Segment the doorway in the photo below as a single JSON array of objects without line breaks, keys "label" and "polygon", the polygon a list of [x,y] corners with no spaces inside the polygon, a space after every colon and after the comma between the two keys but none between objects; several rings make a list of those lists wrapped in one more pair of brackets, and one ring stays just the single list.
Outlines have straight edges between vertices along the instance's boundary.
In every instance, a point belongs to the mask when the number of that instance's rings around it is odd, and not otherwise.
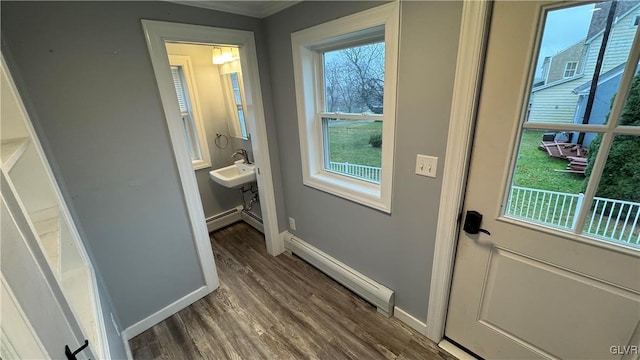
[{"label": "doorway", "polygon": [[164,111],[189,215],[205,280],[210,291],[218,287],[218,280],[201,200],[193,168],[192,158],[188,143],[185,139],[185,132],[171,72],[166,43],[222,44],[229,47],[237,48],[237,54],[243,73],[242,79],[245,91],[246,111],[245,118],[255,162],[257,183],[260,190],[260,206],[263,220],[266,245],[268,253],[274,256],[284,252],[284,243],[278,228],[273,181],[259,77],[258,64],[253,32],[147,20],[141,20],[144,30],[163,105]]},{"label": "doorway", "polygon": [[[591,3],[586,16],[585,39],[566,46],[591,44],[588,50],[567,53],[558,74],[553,74],[553,57],[536,67],[537,53],[542,54],[546,32],[545,25],[551,23],[550,16],[570,7],[538,2],[498,2],[494,4],[472,155],[464,210],[476,210],[484,214],[482,225],[488,232],[471,231],[460,234],[445,332],[445,336],[485,358],[605,358],[623,355],[622,351],[637,351],[640,316],[640,261],[637,246],[637,222],[623,220],[619,226],[612,224],[620,219],[634,218],[637,212],[628,199],[613,199],[620,203],[613,214],[609,211],[614,205],[598,207],[601,189],[617,142],[637,141],[640,131],[636,125],[626,122],[627,104],[632,95],[640,54],[640,33],[633,24],[632,7],[606,21],[592,21],[599,11],[607,12]],[[590,177],[584,177],[584,194],[574,203],[564,202],[567,213],[552,206],[563,201],[555,190],[537,189],[546,193],[541,195],[521,193],[519,172],[527,170],[519,165],[528,156],[522,152],[529,138],[539,136],[543,152],[547,151],[545,140],[561,150],[574,149],[574,153],[566,155],[565,171],[571,173],[580,170],[580,152],[594,157],[588,163]],[[587,91],[585,101],[597,96],[598,87],[615,78],[612,72],[619,68],[621,75],[613,94],[606,103],[608,116],[604,123],[588,122],[589,114],[582,114],[580,122],[574,122],[576,112],[580,110],[580,91]],[[619,51],[624,59],[607,65],[606,39],[602,36],[597,44],[592,40],[609,31],[615,37],[615,23],[631,31],[626,52],[623,46]],[[573,110],[564,115],[562,105],[552,105],[543,122],[538,107],[544,97],[537,92],[548,89],[561,92],[563,84],[575,98]],[[590,134],[598,146],[583,150]],[[592,225],[592,218],[604,217],[601,228]],[[545,83],[539,80],[557,75],[557,80]],[[603,28],[590,34],[595,22]],[[550,165],[548,178],[558,174]],[[577,133],[574,143],[565,133]],[[554,137],[545,139],[544,134],[554,132]],[[599,62],[603,68],[588,69]],[[618,38],[614,45],[619,46],[624,39]],[[589,55],[600,60],[590,63]],[[632,161],[632,153],[627,153],[627,160]]]}]

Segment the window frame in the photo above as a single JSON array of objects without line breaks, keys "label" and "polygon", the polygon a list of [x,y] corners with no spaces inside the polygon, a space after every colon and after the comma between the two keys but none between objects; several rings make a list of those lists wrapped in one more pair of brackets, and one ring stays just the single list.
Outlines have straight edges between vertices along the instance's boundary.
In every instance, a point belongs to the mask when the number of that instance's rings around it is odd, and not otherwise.
[{"label": "window frame", "polygon": [[[578,74],[578,62],[576,61],[568,61],[565,65],[564,71],[563,74],[563,79],[566,79],[574,77]],[[568,76],[567,75],[567,71],[573,71],[572,75]],[[575,66],[573,69],[569,69],[569,66],[573,64],[575,64]]]},{"label": "window frame", "polygon": [[[507,176],[504,177],[502,200],[498,212],[498,220],[559,236],[631,254],[637,254],[640,248],[634,247],[626,243],[604,238],[587,233],[584,229],[588,214],[591,208],[607,162],[615,135],[627,135],[640,136],[640,126],[631,126],[619,125],[620,118],[628,96],[640,59],[640,37],[636,31],[609,115],[609,119],[606,124],[597,125],[593,124],[578,124],[534,122],[530,122],[526,115],[527,105],[521,107],[520,121],[516,129],[512,140],[511,161],[509,165]],[[597,154],[594,163],[574,225],[571,229],[563,229],[536,221],[507,214],[507,210],[518,158],[520,144],[523,132],[527,129],[553,131],[568,131],[601,134],[602,140]],[[538,30],[530,60],[529,76],[523,92],[523,100],[521,104],[529,104],[531,100],[531,91],[534,80],[536,61],[540,47],[545,26],[541,25]],[[556,4],[542,7],[539,22],[542,25],[548,12],[564,7]]]},{"label": "window frame", "polygon": [[[303,184],[387,213],[391,213],[393,162],[395,137],[398,45],[399,31],[399,4],[393,2],[296,32],[291,34],[299,134],[301,153]],[[383,37],[385,45],[385,77],[382,121],[383,125],[383,135],[380,185],[370,182],[334,172],[325,169],[325,160],[324,133],[322,127],[322,115],[327,114],[324,103],[323,52],[370,43]]]},{"label": "window frame", "polygon": [[[181,67],[184,83],[186,87],[188,105],[187,106],[190,110],[189,117],[192,123],[192,127],[197,135],[197,145],[200,155],[199,159],[192,159],[192,166],[194,170],[209,168],[211,167],[210,153],[204,123],[201,115],[195,78],[190,57],[183,55],[174,55],[168,54],[170,66],[174,66]],[[180,116],[184,116],[181,111]]]}]

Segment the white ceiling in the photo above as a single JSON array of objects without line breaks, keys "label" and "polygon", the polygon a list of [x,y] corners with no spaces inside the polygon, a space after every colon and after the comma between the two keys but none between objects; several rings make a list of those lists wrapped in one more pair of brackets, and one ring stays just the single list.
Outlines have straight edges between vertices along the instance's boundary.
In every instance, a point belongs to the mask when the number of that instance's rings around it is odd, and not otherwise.
[{"label": "white ceiling", "polygon": [[188,0],[168,0],[171,2],[191,6],[226,12],[260,18],[264,18],[276,13],[301,1],[299,0],[295,1],[293,0],[281,1],[277,0],[267,1],[254,1],[238,0],[232,1]]}]

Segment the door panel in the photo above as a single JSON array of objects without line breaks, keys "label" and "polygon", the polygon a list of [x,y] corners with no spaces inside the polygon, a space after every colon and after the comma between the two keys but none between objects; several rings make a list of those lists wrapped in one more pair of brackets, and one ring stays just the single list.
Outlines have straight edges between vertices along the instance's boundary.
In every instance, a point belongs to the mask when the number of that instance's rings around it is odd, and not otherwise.
[{"label": "door panel", "polygon": [[[634,328],[637,320],[628,315],[638,311],[638,295],[626,289],[608,284],[583,274],[566,269],[553,264],[505,249],[493,247],[490,256],[478,318],[479,322],[515,342],[519,342],[537,352],[561,358],[576,358],[602,357],[608,354],[611,344],[626,344],[630,336],[629,330]],[[582,344],[579,348],[568,347],[567,344]],[[551,329],[571,329],[571,331],[556,332]],[[583,339],[595,339],[588,344],[583,344]],[[616,311],[600,311],[608,307]],[[535,281],[523,281],[523,279],[535,279]],[[603,333],[602,328],[611,329]]]},{"label": "door panel", "polygon": [[529,68],[535,47],[539,16],[545,3],[528,1],[522,2],[498,1],[494,3],[466,195],[465,210],[475,210],[485,215],[481,226],[491,233],[470,235],[463,232],[459,238],[445,336],[485,358],[573,358],[590,359],[619,358],[610,347],[628,345],[640,320],[640,260],[638,251],[582,239],[578,233],[542,225],[533,221],[525,222],[504,215],[503,205],[511,189],[511,165],[516,160],[522,121],[527,110],[527,93],[531,88],[529,82],[534,70]]}]

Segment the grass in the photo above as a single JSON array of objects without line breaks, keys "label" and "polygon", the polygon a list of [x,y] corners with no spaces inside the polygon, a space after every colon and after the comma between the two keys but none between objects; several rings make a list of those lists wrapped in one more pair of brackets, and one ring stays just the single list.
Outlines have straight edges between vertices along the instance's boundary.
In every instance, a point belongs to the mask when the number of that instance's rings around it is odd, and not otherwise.
[{"label": "grass", "polygon": [[347,162],[351,164],[363,165],[377,167],[381,167],[381,148],[375,148],[369,145],[369,139],[371,134],[382,132],[382,122],[376,121],[372,122],[354,121],[339,121],[330,121],[329,130],[330,158],[332,162]]},{"label": "grass", "polygon": [[559,172],[554,170],[565,170],[568,163],[567,160],[552,158],[544,151],[539,150],[538,147],[542,139],[543,131],[529,130],[524,130],[520,147],[513,181],[513,185],[523,187],[577,194],[582,191],[584,176],[577,174]]}]

